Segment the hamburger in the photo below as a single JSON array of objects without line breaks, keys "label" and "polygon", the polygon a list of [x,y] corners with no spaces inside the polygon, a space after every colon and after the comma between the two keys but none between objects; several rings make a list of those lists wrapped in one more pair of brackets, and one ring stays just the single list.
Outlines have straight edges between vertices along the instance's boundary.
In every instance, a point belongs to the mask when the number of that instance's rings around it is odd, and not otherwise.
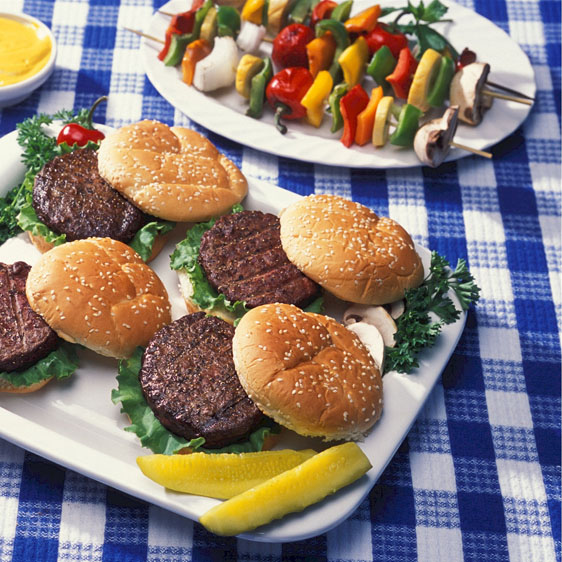
[{"label": "hamburger", "polygon": [[128,358],[138,345],[146,345],[155,331],[171,321],[170,305],[166,289],[161,281],[136,252],[124,243],[108,238],[91,238],[70,242],[54,248],[43,254],[29,272],[25,288],[27,299],[32,309],[65,341],[82,345],[102,355],[118,358]]},{"label": "hamburger", "polygon": [[74,372],[78,365],[76,353],[71,346],[65,345],[55,332],[31,307],[26,296],[26,283],[31,266],[23,262],[19,261],[12,264],[0,263],[0,392],[26,393],[38,390],[54,378],[61,379],[68,377]]},{"label": "hamburger", "polygon": [[170,454],[187,450],[236,451],[260,450],[271,445],[270,433],[273,421],[304,436],[320,437],[326,440],[361,439],[379,418],[382,410],[382,384],[380,372],[367,350],[356,335],[331,318],[318,314],[305,312],[293,305],[269,304],[256,307],[245,315],[236,328],[222,319],[199,312],[187,315],[158,330],[144,351],[139,349],[134,357],[120,364],[119,387],[112,395],[114,402],[122,402],[122,412],[128,414],[132,422],[131,430],[155,453]]},{"label": "hamburger", "polygon": [[179,127],[172,128],[155,121],[142,121],[114,131],[102,140],[100,146],[92,142],[83,148],[76,147],[57,150],[59,155],[46,162],[40,170],[34,170],[25,181],[33,183],[32,197],[20,214],[18,223],[22,229],[28,231],[34,244],[43,252],[63,242],[93,237],[108,237],[130,244],[146,260],[152,259],[164,245],[166,233],[172,229],[175,222],[196,221],[220,214],[243,198],[247,191],[247,182],[236,166],[224,156],[206,139],[194,131]]},{"label": "hamburger", "polygon": [[[285,208],[278,217],[256,211],[240,211],[192,228],[171,256],[171,267],[179,272],[180,286],[188,311],[205,310],[231,321],[241,316],[249,309],[263,304],[279,302],[305,307],[319,297],[321,288],[343,301],[371,305],[387,304],[403,298],[406,290],[420,285],[424,275],[422,262],[408,233],[395,221],[377,215],[369,208],[337,196],[312,194]],[[321,311],[315,307],[308,311]]]}]

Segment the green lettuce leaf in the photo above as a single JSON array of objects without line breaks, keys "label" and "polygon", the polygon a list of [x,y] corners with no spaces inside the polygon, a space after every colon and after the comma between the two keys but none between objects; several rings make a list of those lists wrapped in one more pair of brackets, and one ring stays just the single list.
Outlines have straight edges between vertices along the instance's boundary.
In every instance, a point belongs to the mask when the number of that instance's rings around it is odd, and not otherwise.
[{"label": "green lettuce leaf", "polygon": [[325,313],[324,312],[324,300],[323,296],[320,296],[313,301],[307,306],[303,309],[306,312],[321,314]]},{"label": "green lettuce leaf", "polygon": [[[210,311],[223,308],[231,312],[238,318],[244,315],[248,310],[242,301],[231,302],[223,295],[216,292],[209,283],[202,268],[198,262],[199,251],[202,235],[214,225],[217,219],[212,219],[208,222],[195,224],[187,233],[185,239],[178,243],[170,258],[170,267],[175,270],[183,270],[190,278],[193,288],[193,294],[190,299],[202,309]],[[243,211],[243,207],[238,204],[233,207],[232,213]]]},{"label": "green lettuce leaf", "polygon": [[187,446],[195,451],[211,453],[229,452],[233,453],[257,451],[262,451],[264,440],[268,435],[280,431],[276,425],[266,425],[259,428],[250,435],[248,441],[219,449],[204,449],[205,438],[198,438],[188,441],[183,438],[176,436],[165,428],[156,417],[146,402],[138,378],[142,360],[143,348],[138,347],[130,358],[119,362],[118,388],[112,390],[111,399],[116,404],[120,401],[122,406],[121,411],[129,417],[132,424],[124,429],[135,433],[143,446],[159,454],[174,454]]},{"label": "green lettuce leaf", "polygon": [[146,262],[151,255],[154,242],[156,238],[159,234],[163,235],[171,231],[174,227],[176,223],[165,221],[154,221],[146,224],[137,232],[129,244],[140,256]]},{"label": "green lettuce leaf", "polygon": [[31,385],[53,377],[59,380],[66,378],[72,375],[78,367],[78,357],[74,345],[66,343],[62,343],[58,348],[36,363],[24,371],[0,372],[0,378],[17,387],[22,387]]}]

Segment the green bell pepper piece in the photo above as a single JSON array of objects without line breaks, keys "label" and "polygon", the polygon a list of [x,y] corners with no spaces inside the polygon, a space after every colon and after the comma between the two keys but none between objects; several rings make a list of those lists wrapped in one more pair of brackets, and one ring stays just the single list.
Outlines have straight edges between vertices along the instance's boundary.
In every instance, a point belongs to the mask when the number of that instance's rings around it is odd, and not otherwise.
[{"label": "green bell pepper piece", "polygon": [[219,37],[228,36],[236,37],[241,27],[241,20],[239,11],[232,6],[222,5],[217,6],[217,29]]},{"label": "green bell pepper piece", "polygon": [[390,143],[394,145],[405,147],[409,147],[413,145],[414,137],[419,127],[419,118],[424,114],[421,110],[410,104],[403,105],[398,119],[398,123],[395,130],[390,137]]},{"label": "green bell pepper piece", "polygon": [[367,66],[366,73],[372,77],[378,85],[382,86],[386,94],[391,88],[390,84],[384,79],[391,74],[396,65],[396,60],[388,46],[384,45],[377,50],[373,55],[371,60]]},{"label": "green bell pepper piece", "polygon": [[349,89],[348,83],[342,82],[333,89],[328,99],[328,101],[332,118],[331,132],[334,133],[343,127],[344,122],[340,107],[340,101]]},{"label": "green bell pepper piece", "polygon": [[262,114],[265,97],[265,93],[267,85],[273,76],[273,66],[270,58],[267,56],[264,60],[264,65],[260,72],[253,77],[251,81],[249,106],[246,115],[255,118],[260,118]]},{"label": "green bell pepper piece", "polygon": [[163,60],[164,65],[169,66],[177,66],[181,61],[185,52],[185,50],[190,41],[191,33],[185,34],[173,34],[171,38],[170,46]]},{"label": "green bell pepper piece", "polygon": [[335,7],[330,16],[330,19],[333,19],[337,21],[344,22],[349,18],[353,3],[353,0],[346,0]]},{"label": "green bell pepper piece", "polygon": [[291,23],[299,23],[303,24],[308,18],[312,10],[313,0],[297,0],[292,8],[289,13],[288,20]]},{"label": "green bell pepper piece", "polygon": [[341,82],[342,72],[338,59],[341,54],[350,44],[350,40],[348,32],[342,22],[330,18],[319,21],[315,27],[315,35],[319,37],[323,36],[327,31],[331,32],[336,42],[336,48],[332,63],[329,69],[328,69],[332,77],[334,83]]},{"label": "green bell pepper piece", "polygon": [[199,38],[201,28],[203,21],[209,10],[213,5],[213,0],[207,0],[197,11],[195,15],[193,28],[191,32],[181,35],[173,34],[171,40],[170,47],[163,61],[166,66],[176,66],[181,62],[187,45],[193,41]]},{"label": "green bell pepper piece", "polygon": [[428,95],[428,103],[434,107],[440,107],[444,104],[445,100],[448,96],[451,82],[455,72],[455,63],[449,56],[442,56],[440,62],[440,66],[434,83]]}]

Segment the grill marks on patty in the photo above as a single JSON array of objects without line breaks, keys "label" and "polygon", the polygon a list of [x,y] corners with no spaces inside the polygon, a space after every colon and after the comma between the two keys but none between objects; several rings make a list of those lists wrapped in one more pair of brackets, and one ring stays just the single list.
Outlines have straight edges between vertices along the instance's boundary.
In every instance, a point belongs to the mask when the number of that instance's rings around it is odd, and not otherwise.
[{"label": "grill marks on patty", "polygon": [[47,355],[57,347],[59,340],[56,334],[37,313],[32,310],[26,298],[25,287],[28,274],[31,267],[22,261],[9,265],[0,263],[0,371],[8,372],[29,367]]},{"label": "grill marks on patty", "polygon": [[93,237],[109,237],[124,242],[130,241],[138,230],[146,223],[146,216],[105,181],[98,172],[97,152],[92,149],[79,149],[70,153],[56,157],[45,165],[36,176],[33,192],[33,206],[39,219],[56,233],[65,233],[68,241]]},{"label": "grill marks on patty", "polygon": [[139,379],[145,398],[159,420],[166,428],[187,440],[201,436],[206,439],[205,447],[221,447],[246,437],[263,419],[263,415],[243,390],[236,373],[232,357],[232,342],[234,327],[217,317],[207,316],[201,312],[182,317],[158,331],[148,345],[144,353]]},{"label": "grill marks on patty", "polygon": [[279,219],[275,215],[258,211],[243,211],[219,218],[213,227],[203,235],[200,246],[199,261],[212,287],[231,301],[244,301],[249,308],[275,302],[293,304],[302,307],[310,303],[319,293],[319,286],[299,271],[288,259],[281,245]]}]

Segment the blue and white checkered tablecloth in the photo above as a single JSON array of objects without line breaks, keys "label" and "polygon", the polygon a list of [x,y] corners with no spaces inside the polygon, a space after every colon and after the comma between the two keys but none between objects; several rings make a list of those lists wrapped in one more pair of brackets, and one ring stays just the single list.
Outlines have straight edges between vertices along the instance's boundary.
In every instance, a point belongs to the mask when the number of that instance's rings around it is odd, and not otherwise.
[{"label": "blue and white checkered tablecloth", "polygon": [[[0,440],[0,561],[28,562],[53,560],[154,561],[325,561],[487,561],[548,562],[560,560],[561,287],[560,78],[560,2],[556,0],[462,0],[462,4],[479,12],[507,31],[529,56],[537,78],[537,103],[522,128],[493,148],[494,160],[471,157],[433,169],[388,170],[348,169],[299,162],[262,153],[201,130],[247,174],[299,193],[330,192],[350,197],[400,221],[418,242],[447,256],[451,262],[465,257],[482,290],[481,301],[470,313],[462,339],[422,413],[370,495],[346,522],[324,535],[300,543],[266,544],[213,536],[196,523],[130,497]],[[161,0],[0,0],[0,10],[21,10],[45,21],[54,31],[60,50],[55,74],[36,94],[17,106],[0,111],[0,134],[6,134],[25,118],[36,113],[89,106],[100,95],[109,93],[110,102],[97,110],[97,120],[116,126],[146,118],[198,127],[166,102],[146,79],[137,53],[140,39],[122,29],[123,25],[142,29]]]}]

